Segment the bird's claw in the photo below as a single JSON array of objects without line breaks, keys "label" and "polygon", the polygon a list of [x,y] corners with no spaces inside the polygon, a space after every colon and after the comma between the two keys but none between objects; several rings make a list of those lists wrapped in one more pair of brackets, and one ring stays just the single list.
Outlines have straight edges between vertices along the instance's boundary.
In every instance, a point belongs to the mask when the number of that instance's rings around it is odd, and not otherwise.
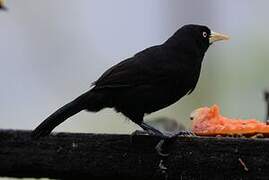
[{"label": "bird's claw", "polygon": [[181,136],[186,137],[195,136],[195,134],[193,132],[189,131],[180,131],[178,132],[177,132],[172,136],[175,137]]},{"label": "bird's claw", "polygon": [[155,147],[155,148],[157,152],[160,156],[165,157],[169,156],[169,153],[165,153],[163,152],[163,148],[162,147],[165,141],[164,139],[160,140],[159,142]]},{"label": "bird's claw", "polygon": [[155,148],[157,152],[159,155],[164,157],[169,156],[169,153],[164,153],[163,150],[164,143],[170,140],[172,140],[173,143],[176,139],[176,137],[182,136],[180,137],[186,137],[195,136],[195,134],[190,131],[179,131],[177,132],[172,135],[163,135],[165,138],[159,141],[159,142],[156,146]]},{"label": "bird's claw", "polygon": [[146,131],[136,131],[131,134],[131,142],[134,135],[147,135],[145,134],[157,136],[161,138],[161,139],[155,147],[156,150],[159,155],[165,157],[169,155],[169,153],[164,153],[163,150],[164,143],[165,143],[168,141],[172,140],[172,143],[176,138],[176,137],[180,136],[187,137],[192,136],[196,136],[190,131],[177,131],[179,132],[169,134],[163,133],[157,129],[156,129],[145,123],[142,123],[140,126]]}]

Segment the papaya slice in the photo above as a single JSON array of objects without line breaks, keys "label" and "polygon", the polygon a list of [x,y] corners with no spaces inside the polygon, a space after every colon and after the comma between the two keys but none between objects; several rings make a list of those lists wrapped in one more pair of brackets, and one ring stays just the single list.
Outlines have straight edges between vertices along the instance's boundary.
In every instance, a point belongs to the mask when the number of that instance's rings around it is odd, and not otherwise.
[{"label": "papaya slice", "polygon": [[269,125],[266,124],[255,119],[248,119],[244,120],[240,119],[234,119],[225,117],[220,114],[219,106],[215,105],[211,106],[213,107],[204,107],[197,109],[191,113],[191,120],[193,120],[192,125],[192,132],[197,135],[200,136],[230,136],[228,135],[236,136],[236,135],[240,136],[251,137],[260,134],[264,137],[269,137]]}]

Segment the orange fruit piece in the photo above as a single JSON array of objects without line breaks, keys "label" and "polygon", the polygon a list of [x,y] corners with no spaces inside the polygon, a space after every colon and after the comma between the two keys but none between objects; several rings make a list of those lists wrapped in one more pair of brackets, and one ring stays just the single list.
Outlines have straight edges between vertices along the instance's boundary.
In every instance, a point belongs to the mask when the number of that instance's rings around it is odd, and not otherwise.
[{"label": "orange fruit piece", "polygon": [[220,135],[224,136],[231,135],[242,135],[247,137],[252,136],[258,134],[263,134],[263,136],[269,136],[269,125],[266,124],[255,119],[249,119],[245,120],[239,119],[233,119],[222,116],[220,113],[219,107],[216,105],[211,106],[213,107],[204,107],[197,109],[191,113],[191,119],[193,120],[192,125],[192,132],[197,135],[202,136],[215,136]]}]

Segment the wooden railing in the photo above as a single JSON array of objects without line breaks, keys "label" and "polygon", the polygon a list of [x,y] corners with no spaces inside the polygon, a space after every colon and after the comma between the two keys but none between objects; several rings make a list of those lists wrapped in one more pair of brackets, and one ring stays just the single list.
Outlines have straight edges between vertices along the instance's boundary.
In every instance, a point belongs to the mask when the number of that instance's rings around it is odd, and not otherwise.
[{"label": "wooden railing", "polygon": [[42,177],[66,179],[79,179],[77,178],[97,179],[101,177],[105,177],[131,180],[132,179],[150,179],[154,180],[163,179],[269,179],[269,140],[263,139],[221,138],[180,137],[168,147],[169,156],[163,157],[157,154],[154,147],[159,141],[158,137],[146,136],[147,135],[138,136],[103,134],[82,134],[60,133],[36,140],[32,140],[30,136],[30,131],[14,130],[0,130],[0,176],[17,177]]}]

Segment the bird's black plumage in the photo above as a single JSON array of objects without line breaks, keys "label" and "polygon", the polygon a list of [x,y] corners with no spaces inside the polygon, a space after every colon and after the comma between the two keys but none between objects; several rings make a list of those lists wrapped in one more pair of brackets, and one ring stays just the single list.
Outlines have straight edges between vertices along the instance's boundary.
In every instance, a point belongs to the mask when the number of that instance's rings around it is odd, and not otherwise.
[{"label": "bird's black plumage", "polygon": [[162,44],[148,48],[121,62],[107,70],[98,80],[93,83],[93,88],[70,103],[64,106],[50,116],[33,131],[32,135],[37,138],[48,134],[59,124],[71,116],[82,110],[86,110],[96,112],[106,107],[115,108],[115,110],[122,113],[131,120],[139,125],[143,122],[144,115],[166,107],[174,103],[187,94],[191,93],[194,89],[198,81],[201,69],[201,64],[205,53],[210,45],[209,38],[211,31],[206,26],[194,25],[186,25],[182,27],[165,42]]}]

